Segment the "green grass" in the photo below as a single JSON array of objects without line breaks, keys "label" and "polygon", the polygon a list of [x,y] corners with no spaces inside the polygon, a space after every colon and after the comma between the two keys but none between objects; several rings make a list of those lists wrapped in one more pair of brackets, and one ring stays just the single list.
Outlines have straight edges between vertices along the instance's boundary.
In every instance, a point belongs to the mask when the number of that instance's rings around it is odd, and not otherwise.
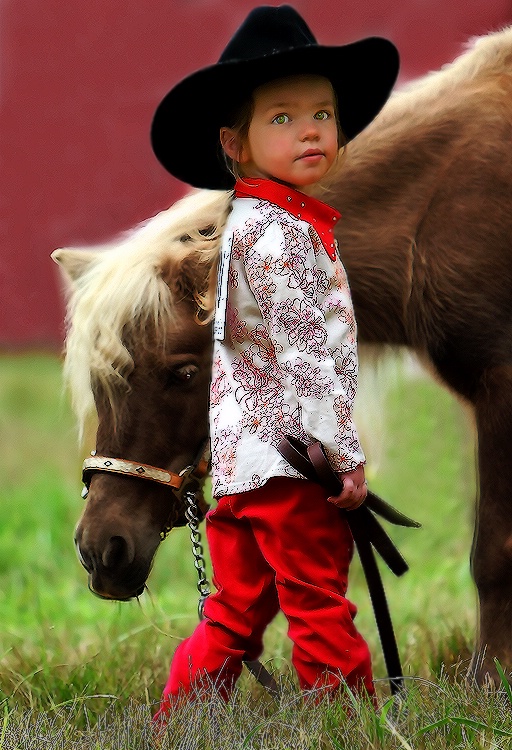
[{"label": "green grass", "polygon": [[[119,604],[98,600],[87,590],[85,574],[75,556],[71,535],[82,508],[80,476],[82,453],[77,446],[74,422],[61,391],[61,368],[57,357],[27,356],[0,358],[0,693],[0,748],[33,747],[147,748],[147,719],[160,695],[174,647],[196,624],[195,578],[186,530],[175,530],[160,549],[149,583],[150,593],[137,602]],[[380,378],[362,378],[357,411],[368,459],[368,475],[372,489],[423,524],[422,530],[390,529],[412,569],[400,580],[383,571],[406,674],[412,687],[403,706],[393,708],[393,731],[385,718],[364,715],[364,707],[356,707],[347,718],[340,717],[341,706],[303,707],[290,673],[290,650],[284,619],[279,616],[267,632],[264,657],[288,684],[281,708],[274,707],[249,675],[245,674],[229,707],[197,707],[179,715],[175,721],[203,728],[179,741],[176,726],[169,747],[347,748],[414,747],[506,748],[511,740],[500,732],[512,731],[509,716],[512,704],[504,688],[495,695],[472,694],[463,681],[475,631],[476,599],[468,568],[475,489],[472,429],[466,415],[451,396],[426,377],[410,377],[405,367],[385,360]],[[375,655],[375,676],[386,677],[363,577],[355,561],[349,594],[359,607],[358,622]],[[387,689],[384,680],[379,687],[381,703],[386,701]]]}]

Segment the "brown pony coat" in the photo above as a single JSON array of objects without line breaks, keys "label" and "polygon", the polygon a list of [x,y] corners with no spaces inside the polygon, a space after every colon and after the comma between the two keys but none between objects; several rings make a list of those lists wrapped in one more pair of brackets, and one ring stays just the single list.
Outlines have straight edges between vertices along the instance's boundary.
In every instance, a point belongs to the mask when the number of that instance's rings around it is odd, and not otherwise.
[{"label": "brown pony coat", "polygon": [[479,594],[480,624],[474,671],[478,678],[494,673],[493,657],[512,668],[512,462],[509,455],[512,439],[512,27],[478,40],[469,52],[447,68],[395,95],[381,115],[353,144],[328,196],[343,215],[338,234],[341,252],[350,280],[360,340],[412,347],[446,385],[473,407],[478,435],[479,495],[471,566]]},{"label": "brown pony coat", "polygon": [[[458,61],[393,95],[378,119],[351,144],[330,184],[319,189],[318,196],[338,208],[344,216],[338,226],[339,249],[350,280],[361,341],[413,348],[440,379],[473,409],[478,433],[479,496],[472,562],[480,603],[480,625],[473,673],[481,680],[494,672],[493,657],[512,668],[512,426],[512,27],[478,40]],[[74,279],[66,369],[82,416],[92,402],[84,395],[92,382],[100,421],[98,448],[114,455],[154,464],[163,460],[164,447],[155,455],[150,437],[169,426],[153,403],[168,403],[177,432],[169,435],[168,460],[190,456],[206,423],[207,354],[190,351],[187,340],[197,340],[194,315],[211,312],[217,242],[229,205],[228,196],[197,193],[155,220],[118,249],[89,259],[74,251],[60,251],[58,259]],[[163,516],[161,495],[146,486],[141,490],[122,477],[94,477],[89,500],[77,531],[77,542],[93,584],[104,596],[126,598],[138,590],[148,574]],[[179,390],[169,374],[176,362],[195,362],[201,375]],[[114,441],[111,412],[127,413],[136,408],[138,422],[118,422]],[[126,305],[145,279],[152,294],[146,311],[140,293],[136,305]],[[108,268],[112,284],[103,298],[94,287]],[[110,520],[113,505],[123,522],[114,529]],[[127,266],[141,275],[130,287]],[[191,421],[191,404],[196,398],[202,403]],[[172,411],[173,398],[184,408]],[[110,294],[122,284],[124,294]]]}]

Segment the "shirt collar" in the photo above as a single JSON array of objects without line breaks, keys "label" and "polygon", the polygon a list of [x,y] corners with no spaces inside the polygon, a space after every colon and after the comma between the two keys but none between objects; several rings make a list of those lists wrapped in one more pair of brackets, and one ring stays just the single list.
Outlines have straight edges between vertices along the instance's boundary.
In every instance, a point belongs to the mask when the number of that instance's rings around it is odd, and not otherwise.
[{"label": "shirt collar", "polygon": [[235,190],[235,198],[257,198],[266,200],[281,207],[299,220],[303,220],[311,224],[317,232],[324,247],[331,260],[335,261],[337,257],[335,240],[333,232],[335,224],[340,220],[341,214],[333,208],[317,199],[269,179],[259,178],[244,178],[236,181]]}]

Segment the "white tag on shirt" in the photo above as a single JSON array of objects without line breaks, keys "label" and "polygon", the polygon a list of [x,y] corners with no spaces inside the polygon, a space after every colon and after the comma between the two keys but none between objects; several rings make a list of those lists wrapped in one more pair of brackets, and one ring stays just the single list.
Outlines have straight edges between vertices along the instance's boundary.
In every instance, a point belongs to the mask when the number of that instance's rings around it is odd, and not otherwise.
[{"label": "white tag on shirt", "polygon": [[216,297],[216,308],[213,329],[213,334],[214,340],[223,341],[225,337],[228,285],[231,250],[231,243],[224,242],[222,246],[219,262]]}]

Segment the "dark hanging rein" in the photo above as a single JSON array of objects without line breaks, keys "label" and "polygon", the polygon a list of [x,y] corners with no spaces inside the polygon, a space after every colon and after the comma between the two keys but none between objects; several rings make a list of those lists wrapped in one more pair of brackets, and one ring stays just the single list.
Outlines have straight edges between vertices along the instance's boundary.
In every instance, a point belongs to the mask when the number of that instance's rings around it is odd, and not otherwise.
[{"label": "dark hanging rein", "polygon": [[[344,511],[352,533],[366,578],[381,642],[392,694],[399,692],[403,684],[402,670],[395,636],[380,573],[374,555],[374,549],[378,552],[395,575],[400,576],[408,570],[408,566],[391,540],[376,518],[376,514],[396,525],[418,528],[420,524],[406,517],[369,490],[364,504],[355,510],[348,512]],[[169,487],[182,503],[189,528],[195,567],[198,575],[197,587],[199,594],[198,614],[202,620],[205,600],[210,593],[199,526],[201,518],[196,496],[197,490],[208,472],[210,457],[209,442],[201,448],[194,462],[177,473],[128,460],[96,455],[95,451],[83,462],[83,497],[87,498],[91,477],[96,472],[107,472],[149,480]],[[338,479],[330,467],[319,443],[306,446],[291,438],[283,438],[278,449],[294,468],[307,478],[323,485],[330,494],[337,494],[342,490]],[[244,662],[248,669],[274,698],[279,698],[279,689],[273,677],[258,660]],[[166,525],[161,532],[162,541],[166,537],[173,525]]]}]

